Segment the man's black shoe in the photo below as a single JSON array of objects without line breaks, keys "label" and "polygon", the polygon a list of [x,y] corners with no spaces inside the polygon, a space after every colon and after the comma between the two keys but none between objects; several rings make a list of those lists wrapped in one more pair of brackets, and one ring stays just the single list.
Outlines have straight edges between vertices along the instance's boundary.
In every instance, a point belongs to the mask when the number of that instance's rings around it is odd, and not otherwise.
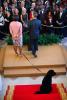
[{"label": "man's black shoe", "polygon": [[34,55],[35,59],[37,56],[35,53]]}]

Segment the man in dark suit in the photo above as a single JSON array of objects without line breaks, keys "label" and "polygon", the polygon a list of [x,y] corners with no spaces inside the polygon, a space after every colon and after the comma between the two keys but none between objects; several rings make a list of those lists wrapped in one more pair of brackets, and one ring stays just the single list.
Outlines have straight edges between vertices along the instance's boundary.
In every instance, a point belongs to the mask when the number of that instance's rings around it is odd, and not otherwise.
[{"label": "man in dark suit", "polygon": [[30,20],[29,25],[29,31],[30,35],[29,33],[30,37],[30,42],[32,53],[34,56],[35,57],[37,57],[36,52],[36,51],[38,48],[38,38],[40,33],[41,25],[41,21],[37,19],[37,12],[33,11],[33,18],[34,19]]}]

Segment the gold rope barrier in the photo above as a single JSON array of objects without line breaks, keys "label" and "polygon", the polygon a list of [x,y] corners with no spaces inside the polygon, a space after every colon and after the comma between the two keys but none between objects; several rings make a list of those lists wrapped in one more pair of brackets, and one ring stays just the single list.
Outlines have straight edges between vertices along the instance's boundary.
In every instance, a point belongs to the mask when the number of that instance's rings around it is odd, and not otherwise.
[{"label": "gold rope barrier", "polygon": [[47,25],[42,24],[42,26],[44,26],[52,28],[63,28],[67,27],[67,26],[60,27],[56,27]]}]

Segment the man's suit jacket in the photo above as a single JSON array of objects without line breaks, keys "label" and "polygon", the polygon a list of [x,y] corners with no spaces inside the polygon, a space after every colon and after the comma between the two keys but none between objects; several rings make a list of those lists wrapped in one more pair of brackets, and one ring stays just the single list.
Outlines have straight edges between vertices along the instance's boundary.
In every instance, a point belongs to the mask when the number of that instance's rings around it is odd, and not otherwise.
[{"label": "man's suit jacket", "polygon": [[40,33],[41,25],[41,21],[37,19],[33,19],[29,22],[29,26],[30,38],[35,39],[33,38],[38,38]]}]

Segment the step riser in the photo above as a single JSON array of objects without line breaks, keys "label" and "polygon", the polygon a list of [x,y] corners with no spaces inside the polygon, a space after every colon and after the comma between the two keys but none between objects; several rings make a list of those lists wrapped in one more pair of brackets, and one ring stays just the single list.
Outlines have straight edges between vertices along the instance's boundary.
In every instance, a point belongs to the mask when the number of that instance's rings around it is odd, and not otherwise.
[{"label": "step riser", "polygon": [[66,74],[66,69],[63,67],[59,67],[61,68],[44,68],[34,69],[36,68],[30,69],[11,69],[13,70],[9,69],[4,71],[4,76],[7,77],[19,77],[17,76],[22,77],[26,77],[29,76],[27,77],[34,76],[40,76],[41,75],[42,76],[46,74],[48,70],[53,69],[56,73],[57,75]]},{"label": "step riser", "polygon": [[59,65],[39,65],[27,66],[18,66],[6,67],[2,67],[6,70],[7,68],[7,70],[12,69],[24,69],[27,68],[25,69],[36,68],[51,68],[49,67],[53,68],[56,67],[54,68],[62,67],[66,67],[66,65],[65,64],[61,64]]},{"label": "step riser", "polygon": [[[5,78],[10,77],[31,77],[36,76],[34,77],[43,76],[47,73],[42,73],[44,74],[29,74],[25,75],[27,74],[22,75],[24,74],[20,75],[19,74],[13,75],[4,75],[4,77],[7,77]],[[59,73],[56,74],[58,75],[62,75],[67,74],[65,72],[61,73],[63,72]]]}]

